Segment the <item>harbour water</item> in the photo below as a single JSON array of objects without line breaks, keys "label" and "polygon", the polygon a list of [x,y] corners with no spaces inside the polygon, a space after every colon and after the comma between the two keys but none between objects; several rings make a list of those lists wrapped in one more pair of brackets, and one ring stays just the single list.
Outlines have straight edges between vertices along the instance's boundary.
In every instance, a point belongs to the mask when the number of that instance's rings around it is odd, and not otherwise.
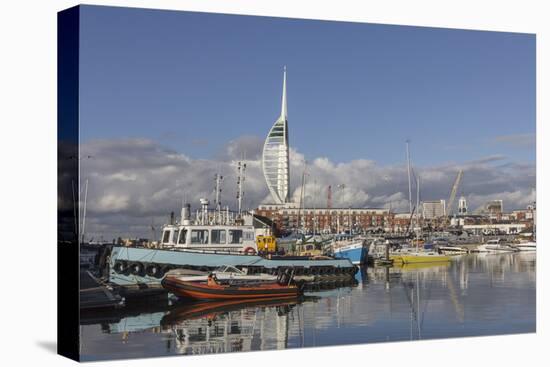
[{"label": "harbour water", "polygon": [[471,254],[455,258],[448,264],[436,265],[432,264],[398,267],[365,267],[356,275],[358,282],[356,286],[310,293],[301,302],[239,303],[209,303],[194,304],[178,302],[171,305],[163,301],[131,306],[115,311],[82,315],[81,336],[82,360],[94,360],[266,350],[441,338],[536,332],[536,253],[509,253],[504,254]]}]

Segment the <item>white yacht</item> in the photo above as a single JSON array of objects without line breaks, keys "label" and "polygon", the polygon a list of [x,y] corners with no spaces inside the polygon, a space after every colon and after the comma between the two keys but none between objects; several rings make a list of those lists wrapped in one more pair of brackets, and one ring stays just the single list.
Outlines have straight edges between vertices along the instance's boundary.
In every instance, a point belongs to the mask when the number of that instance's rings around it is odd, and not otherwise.
[{"label": "white yacht", "polygon": [[517,250],[513,247],[505,243],[503,239],[491,239],[485,243],[476,247],[476,248],[473,252],[496,253],[501,253],[516,252]]},{"label": "white yacht", "polygon": [[523,252],[524,251],[536,251],[536,242],[532,241],[530,241],[528,242],[520,243],[515,246],[516,249]]}]

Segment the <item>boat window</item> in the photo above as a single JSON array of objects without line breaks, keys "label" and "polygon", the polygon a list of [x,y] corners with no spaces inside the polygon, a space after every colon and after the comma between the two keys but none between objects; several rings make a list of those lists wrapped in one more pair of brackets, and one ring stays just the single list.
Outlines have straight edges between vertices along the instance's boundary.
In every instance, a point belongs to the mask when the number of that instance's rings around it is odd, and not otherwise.
[{"label": "boat window", "polygon": [[170,230],[165,230],[163,234],[163,238],[162,242],[164,243],[168,243],[170,238]]},{"label": "boat window", "polygon": [[243,231],[241,230],[229,230],[229,243],[232,244],[241,244],[243,241]]},{"label": "boat window", "polygon": [[180,236],[179,241],[178,243],[180,244],[184,244],[186,243],[187,231],[186,229],[183,229],[181,232]]},{"label": "boat window", "polygon": [[211,243],[214,244],[226,244],[226,230],[221,230],[217,229],[219,230],[212,230],[211,233]]},{"label": "boat window", "polygon": [[172,240],[173,243],[177,243],[178,240],[179,230],[175,230],[173,235]]},{"label": "boat window", "polygon": [[[244,232],[244,240],[254,240],[254,232],[249,231],[245,231],[247,232]],[[267,238],[266,241],[267,243]]]},{"label": "boat window", "polygon": [[208,230],[192,230],[191,233],[191,244],[204,244],[208,243]]}]

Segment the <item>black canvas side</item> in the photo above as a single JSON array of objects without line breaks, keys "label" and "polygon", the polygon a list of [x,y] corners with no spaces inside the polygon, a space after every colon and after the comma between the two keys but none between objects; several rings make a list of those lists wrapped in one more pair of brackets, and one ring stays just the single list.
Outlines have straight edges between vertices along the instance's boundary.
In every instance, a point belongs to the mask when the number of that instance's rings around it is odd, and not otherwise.
[{"label": "black canvas side", "polygon": [[79,7],[74,7],[58,13],[58,80],[58,106],[58,209],[57,280],[57,348],[58,354],[79,361],[79,247],[78,234],[79,212],[78,208],[79,182],[79,119]]}]

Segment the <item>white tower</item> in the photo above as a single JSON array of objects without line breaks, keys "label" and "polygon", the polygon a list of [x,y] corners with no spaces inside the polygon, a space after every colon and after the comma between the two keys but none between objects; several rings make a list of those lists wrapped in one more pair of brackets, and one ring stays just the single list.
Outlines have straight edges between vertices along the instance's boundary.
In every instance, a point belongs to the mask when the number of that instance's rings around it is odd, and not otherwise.
[{"label": "white tower", "polygon": [[458,214],[461,215],[465,215],[468,213],[468,209],[466,199],[464,196],[461,196],[458,202]]},{"label": "white tower", "polygon": [[275,203],[280,204],[285,203],[290,201],[289,190],[289,183],[290,179],[289,170],[289,155],[288,132],[287,110],[286,91],[286,65],[284,71],[281,113],[269,132],[264,144],[262,159],[262,166],[265,179],[270,192]]}]

